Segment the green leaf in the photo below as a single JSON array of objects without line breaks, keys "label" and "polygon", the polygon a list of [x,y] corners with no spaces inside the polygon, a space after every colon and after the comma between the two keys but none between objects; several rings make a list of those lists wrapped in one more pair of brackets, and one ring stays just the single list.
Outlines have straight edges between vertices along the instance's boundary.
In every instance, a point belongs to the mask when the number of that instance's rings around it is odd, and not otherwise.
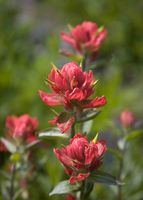
[{"label": "green leaf", "polygon": [[123,158],[122,154],[117,150],[112,148],[108,148],[108,151],[114,155],[117,157],[115,158],[118,158],[120,160],[124,159]]},{"label": "green leaf", "polygon": [[1,138],[1,140],[9,151],[9,152],[14,153],[16,152],[16,146],[8,140],[4,138]]},{"label": "green leaf", "polygon": [[59,195],[66,194],[77,191],[80,189],[80,185],[78,183],[74,184],[70,184],[69,181],[70,180],[66,180],[64,181],[63,181],[56,185],[54,189],[49,193],[49,196],[55,195]]},{"label": "green leaf", "polygon": [[134,131],[133,131],[127,135],[126,135],[125,139],[126,141],[130,141],[139,137],[143,137],[143,131],[141,130],[136,130]]},{"label": "green leaf", "polygon": [[90,110],[83,112],[82,118],[81,116],[80,119],[77,120],[77,123],[80,123],[94,119],[95,117],[101,113],[101,111],[96,109],[90,109]]},{"label": "green leaf", "polygon": [[25,149],[29,149],[30,148],[41,142],[40,140],[36,140],[26,145]]},{"label": "green leaf", "polygon": [[49,139],[65,139],[69,138],[68,135],[64,134],[63,134],[57,129],[48,129],[50,130],[41,131],[38,136],[40,139],[46,139],[44,138]]},{"label": "green leaf", "polygon": [[0,176],[2,176],[7,179],[11,179],[10,178],[9,174],[2,170],[0,170]]},{"label": "green leaf", "polygon": [[93,172],[92,172],[88,179],[88,181],[92,182],[96,182],[109,185],[121,185],[123,184],[119,182],[116,178],[116,177],[111,175],[111,174],[101,171],[95,171]]}]

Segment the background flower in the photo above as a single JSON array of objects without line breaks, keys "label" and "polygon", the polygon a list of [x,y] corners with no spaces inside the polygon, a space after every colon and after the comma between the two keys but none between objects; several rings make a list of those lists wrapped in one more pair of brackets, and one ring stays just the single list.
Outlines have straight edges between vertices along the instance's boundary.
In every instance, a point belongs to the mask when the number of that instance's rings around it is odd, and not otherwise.
[{"label": "background flower", "polygon": [[100,47],[104,39],[106,38],[107,32],[105,28],[98,28],[97,24],[93,22],[87,21],[84,22],[78,25],[74,28],[70,28],[70,33],[61,32],[61,38],[66,42],[69,44],[80,53],[84,55],[85,54],[93,53],[97,52],[97,51]]}]

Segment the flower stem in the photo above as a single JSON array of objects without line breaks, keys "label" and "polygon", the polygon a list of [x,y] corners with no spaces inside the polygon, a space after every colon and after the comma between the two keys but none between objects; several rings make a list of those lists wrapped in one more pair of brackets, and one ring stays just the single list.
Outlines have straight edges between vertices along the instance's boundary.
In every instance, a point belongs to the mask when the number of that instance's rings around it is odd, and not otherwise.
[{"label": "flower stem", "polygon": [[85,200],[89,199],[89,196],[93,189],[94,184],[92,183],[86,182],[86,180],[84,180],[83,182],[82,180],[82,184],[80,194],[80,200]]},{"label": "flower stem", "polygon": [[86,69],[86,65],[87,55],[85,54],[82,61],[82,70],[85,71]]},{"label": "flower stem", "polygon": [[[123,176],[124,166],[124,158],[126,151],[126,147],[127,143],[125,141],[123,148],[121,152],[122,154],[123,155],[121,161],[120,159],[119,168],[119,173],[118,177],[120,182],[124,181],[123,180]],[[123,200],[122,185],[118,185],[118,198],[116,199],[120,200]]]},{"label": "flower stem", "polygon": [[75,133],[75,124],[73,124],[71,128],[71,138],[74,137]]},{"label": "flower stem", "polygon": [[85,181],[82,181],[82,184],[80,194],[80,200],[84,200],[85,199],[84,196],[85,185]]},{"label": "flower stem", "polygon": [[16,173],[16,164],[13,164],[12,169],[11,177],[10,182],[10,187],[9,194],[9,198],[10,200],[14,200],[15,190],[14,186]]},{"label": "flower stem", "polygon": [[[124,166],[124,164],[123,159],[120,161],[120,164],[119,168],[120,166],[119,171],[119,181],[122,181],[122,174]],[[122,195],[123,197],[122,192],[122,185],[118,185],[118,200],[122,200]]]}]

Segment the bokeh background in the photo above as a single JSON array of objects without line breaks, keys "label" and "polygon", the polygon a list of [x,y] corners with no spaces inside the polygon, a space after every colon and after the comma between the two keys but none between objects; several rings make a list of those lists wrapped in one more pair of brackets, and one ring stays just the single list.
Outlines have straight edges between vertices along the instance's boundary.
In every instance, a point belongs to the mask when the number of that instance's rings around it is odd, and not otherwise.
[{"label": "bokeh background", "polygon": [[[50,63],[52,62],[59,67],[70,60],[59,54],[59,49],[65,47],[59,36],[61,31],[67,31],[67,24],[74,26],[79,23],[89,20],[95,22],[99,25],[104,25],[108,31],[108,36],[100,51],[98,59],[95,64],[95,76],[99,81],[95,94],[104,95],[108,98],[108,104],[103,110],[101,115],[93,123],[92,128],[91,139],[97,131],[103,133],[103,135],[109,142],[109,146],[113,146],[118,130],[118,118],[121,111],[126,108],[134,112],[136,116],[139,126],[142,124],[143,116],[143,39],[143,28],[142,24],[143,16],[143,1],[128,0],[122,1],[108,0],[77,0],[67,0],[63,1],[53,0],[0,0],[0,135],[3,135],[5,130],[5,119],[7,115],[20,115],[26,113],[35,116],[39,119],[39,130],[44,129],[48,127],[48,120],[53,117],[51,110],[43,104],[38,95],[38,89],[48,90],[44,82],[51,67]],[[48,194],[52,187],[60,180],[62,169],[51,151],[47,149],[43,150],[35,149],[35,158],[38,171],[38,175],[29,183],[30,199],[34,200],[43,199],[61,199],[58,197],[48,197]],[[143,165],[142,153],[143,154],[142,136],[130,142],[129,147],[130,152],[126,156],[126,164],[125,168],[126,178],[126,183],[124,187],[124,200],[128,199],[133,200],[143,200],[143,173],[142,171]],[[109,187],[97,184],[95,190],[92,194],[96,199],[116,199],[116,187]],[[107,153],[104,169],[116,175],[118,168],[118,162],[115,157]],[[2,159],[1,163],[4,164],[6,156],[0,155]],[[50,142],[50,148],[56,145],[54,142]]]}]

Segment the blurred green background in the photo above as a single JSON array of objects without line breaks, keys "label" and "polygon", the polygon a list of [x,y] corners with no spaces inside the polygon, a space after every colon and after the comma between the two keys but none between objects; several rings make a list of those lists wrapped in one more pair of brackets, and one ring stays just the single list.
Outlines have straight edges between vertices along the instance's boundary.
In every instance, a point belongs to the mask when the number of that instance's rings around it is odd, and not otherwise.
[{"label": "blurred green background", "polygon": [[[59,36],[61,31],[67,30],[66,25],[70,24],[73,26],[84,21],[90,20],[96,22],[99,26],[104,25],[108,31],[108,36],[101,49],[99,57],[96,64],[95,76],[99,81],[97,88],[96,95],[107,95],[108,103],[101,115],[96,119],[92,128],[93,132],[109,132],[108,136],[113,138],[115,137],[113,123],[117,118],[122,109],[128,108],[134,112],[141,122],[143,118],[143,69],[142,65],[143,57],[143,28],[142,24],[143,16],[143,1],[127,0],[123,1],[107,0],[67,0],[63,1],[53,0],[0,0],[0,95],[0,134],[4,134],[4,123],[7,115],[20,115],[28,112],[32,116],[37,116],[39,120],[39,129],[47,128],[49,119],[53,117],[51,110],[43,104],[38,95],[38,89],[48,90],[44,82],[48,73],[51,69],[50,63],[52,62],[59,67],[70,60],[59,55],[59,48],[63,47],[63,43]],[[127,158],[128,184],[124,187],[125,199],[136,200],[143,200],[143,180],[141,180],[143,163],[142,156],[143,150],[141,140],[136,139],[129,147],[131,151]],[[41,199],[55,199],[57,198],[48,197],[48,193],[54,184],[59,181],[60,176],[59,162],[53,158],[52,163],[47,159],[55,156],[47,150],[47,154],[46,161],[38,160],[42,163],[42,171],[34,183],[32,182],[31,190],[33,195],[30,199],[36,200]],[[109,192],[109,187],[97,185],[93,194],[98,199],[116,199],[114,192]],[[115,161],[115,167],[108,165],[108,171],[116,173],[118,164]],[[35,194],[36,190],[34,189],[38,184],[39,189],[38,194]],[[59,175],[55,176],[54,169]],[[116,192],[114,188],[110,190]],[[37,159],[40,153],[38,151]]]}]

